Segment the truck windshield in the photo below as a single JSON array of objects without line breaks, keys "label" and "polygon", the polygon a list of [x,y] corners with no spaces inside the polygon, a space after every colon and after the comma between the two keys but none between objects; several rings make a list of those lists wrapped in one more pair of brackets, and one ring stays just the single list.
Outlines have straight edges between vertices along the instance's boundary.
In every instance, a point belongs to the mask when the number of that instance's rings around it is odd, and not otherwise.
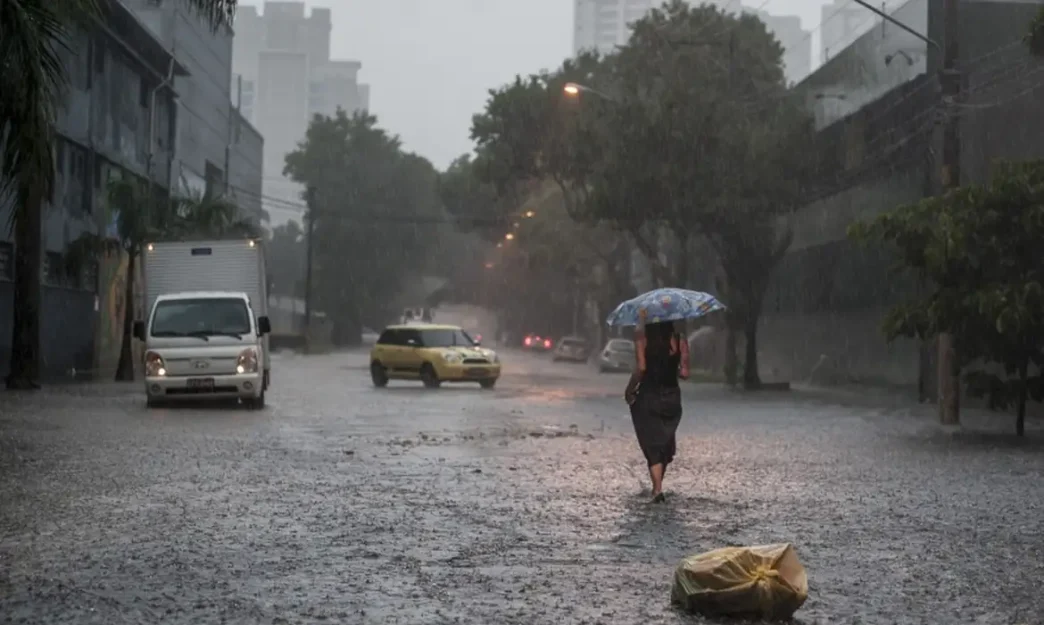
[{"label": "truck windshield", "polygon": [[151,335],[158,337],[193,336],[203,337],[214,336],[232,336],[241,337],[252,332],[249,309],[241,298],[195,298],[193,299],[177,299],[160,301],[156,306],[152,322]]}]

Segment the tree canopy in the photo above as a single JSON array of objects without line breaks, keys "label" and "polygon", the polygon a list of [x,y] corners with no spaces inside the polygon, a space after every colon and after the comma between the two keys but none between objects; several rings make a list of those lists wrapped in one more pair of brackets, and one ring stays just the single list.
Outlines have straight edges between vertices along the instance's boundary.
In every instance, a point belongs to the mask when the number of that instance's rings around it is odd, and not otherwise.
[{"label": "tree canopy", "polygon": [[484,111],[474,118],[471,134],[477,145],[475,173],[485,185],[483,193],[507,199],[507,206],[519,206],[517,198],[547,180],[559,185],[569,216],[580,223],[604,225],[622,234],[647,258],[658,283],[690,287],[696,247],[703,245],[714,251],[714,266],[702,267],[729,306],[730,330],[742,330],[747,337],[744,380],[748,387],[759,387],[756,340],[757,323],[771,272],[791,242],[784,217],[801,204],[814,159],[812,121],[785,86],[781,46],[755,16],[730,14],[709,5],[695,6],[676,0],[652,11],[633,25],[630,41],[610,56],[583,55],[555,71],[522,78],[491,92]]},{"label": "tree canopy", "polygon": [[1025,38],[1027,44],[1031,52],[1038,56],[1044,56],[1044,6],[1039,11],[1035,18],[1031,23],[1029,31]]},{"label": "tree canopy", "polygon": [[[869,222],[854,225],[849,232],[855,239],[892,242],[899,254],[896,270],[912,272],[928,283],[925,295],[892,309],[882,325],[888,339],[902,336],[929,339],[944,331],[954,334],[960,347],[958,364],[965,373],[969,393],[988,397],[992,408],[1017,407],[1017,434],[1023,434],[1026,400],[1044,401],[1044,379],[1040,376],[1044,361],[1044,262],[1038,250],[1044,233],[1044,161],[1000,164],[989,184],[966,186],[943,195],[898,208]],[[990,366],[999,366],[1005,375]]]},{"label": "tree canopy", "polygon": [[445,221],[437,190],[437,172],[427,160],[403,151],[399,139],[379,127],[375,116],[364,114],[351,115],[340,109],[333,117],[315,116],[297,150],[286,156],[285,174],[314,190],[314,202],[305,218],[314,221],[314,264],[315,304],[335,322],[334,336],[337,341],[358,342],[363,324],[380,325],[388,318],[391,301],[407,276],[421,275],[437,246],[440,227]]}]

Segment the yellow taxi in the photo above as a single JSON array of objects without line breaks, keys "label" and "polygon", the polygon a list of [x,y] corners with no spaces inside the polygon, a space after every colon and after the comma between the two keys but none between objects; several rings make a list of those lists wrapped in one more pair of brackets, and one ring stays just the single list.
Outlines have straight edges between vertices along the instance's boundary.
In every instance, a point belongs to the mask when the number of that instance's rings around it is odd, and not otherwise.
[{"label": "yellow taxi", "polygon": [[371,377],[375,387],[385,387],[390,380],[421,380],[428,388],[437,388],[444,382],[477,382],[484,388],[489,389],[494,387],[501,373],[501,365],[496,352],[482,347],[459,326],[411,323],[388,326],[381,334],[371,352]]}]

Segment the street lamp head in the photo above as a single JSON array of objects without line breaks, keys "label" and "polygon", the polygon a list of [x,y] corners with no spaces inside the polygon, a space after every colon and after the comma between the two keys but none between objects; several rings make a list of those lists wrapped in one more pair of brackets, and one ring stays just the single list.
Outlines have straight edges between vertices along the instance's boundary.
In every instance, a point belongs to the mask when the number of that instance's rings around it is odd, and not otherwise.
[{"label": "street lamp head", "polygon": [[565,85],[563,89],[566,94],[573,96],[579,95],[581,88],[578,84],[570,82]]},{"label": "street lamp head", "polygon": [[531,218],[535,216],[535,212],[531,210],[527,211],[526,212],[524,215],[526,218]]},{"label": "street lamp head", "polygon": [[505,239],[509,241],[514,239],[515,237],[516,236],[512,233],[508,233],[505,235]]}]

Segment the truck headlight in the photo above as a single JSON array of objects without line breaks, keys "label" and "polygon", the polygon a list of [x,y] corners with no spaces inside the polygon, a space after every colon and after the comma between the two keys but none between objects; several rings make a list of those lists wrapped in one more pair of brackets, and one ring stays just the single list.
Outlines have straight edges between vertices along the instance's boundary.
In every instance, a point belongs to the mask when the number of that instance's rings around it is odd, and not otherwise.
[{"label": "truck headlight", "polygon": [[258,354],[256,348],[246,348],[238,355],[236,370],[237,374],[254,373],[258,372]]},{"label": "truck headlight", "polygon": [[442,354],[443,360],[448,363],[453,364],[460,363],[462,359],[459,353],[452,352],[446,352]]},{"label": "truck headlight", "polygon": [[157,353],[149,350],[145,355],[145,368],[146,376],[151,377],[162,377],[167,375],[167,371],[165,367],[165,363],[162,357]]}]

